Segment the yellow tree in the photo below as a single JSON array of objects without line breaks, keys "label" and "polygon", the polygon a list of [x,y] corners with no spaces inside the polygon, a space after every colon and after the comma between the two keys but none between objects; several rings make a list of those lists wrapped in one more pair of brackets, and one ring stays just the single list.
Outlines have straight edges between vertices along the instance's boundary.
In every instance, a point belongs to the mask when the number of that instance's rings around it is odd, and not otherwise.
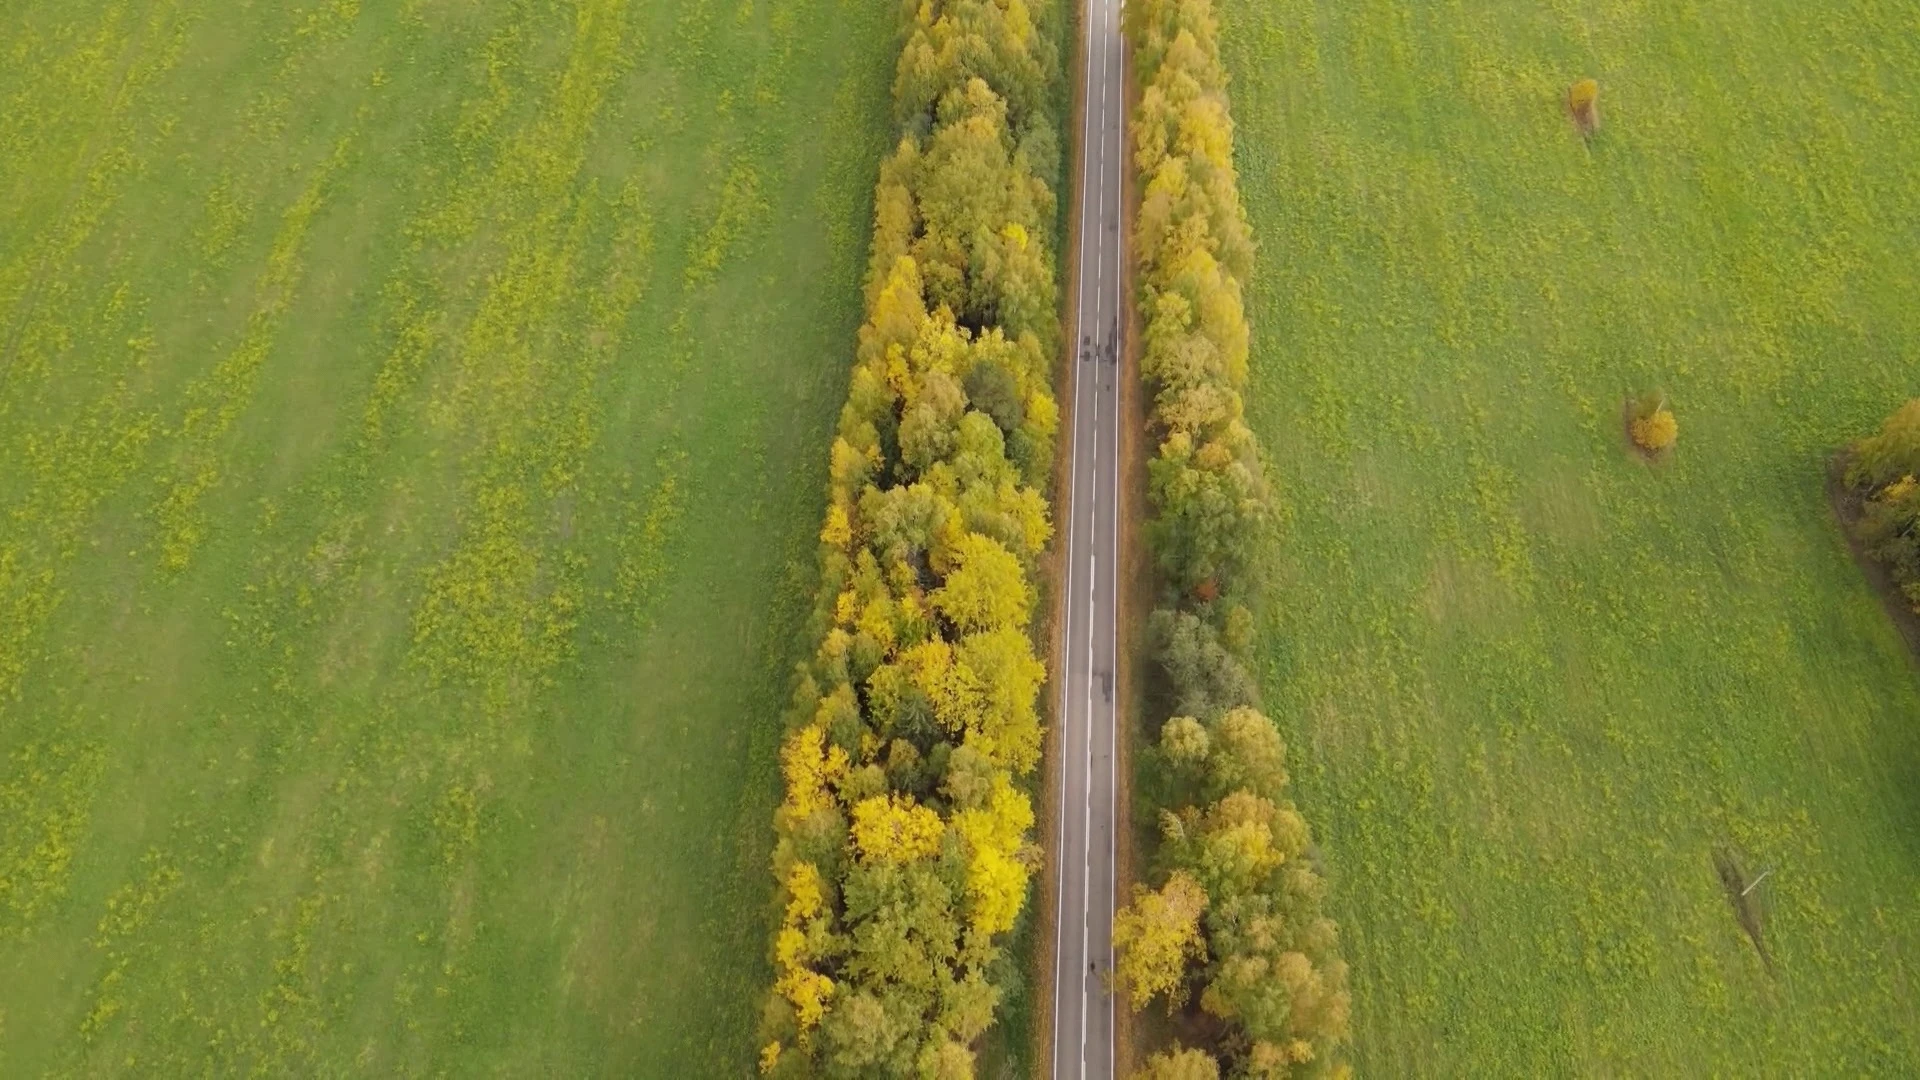
[{"label": "yellow tree", "polygon": [[1243,790],[1270,798],[1279,798],[1287,783],[1284,744],[1270,719],[1251,707],[1231,709],[1215,723],[1211,735],[1208,765],[1214,785],[1221,791]]},{"label": "yellow tree", "polygon": [[956,649],[951,687],[955,694],[949,707],[962,709],[959,727],[978,740],[978,746],[994,760],[1022,776],[1038,763],[1041,732],[1035,701],[1046,674],[1044,665],[1033,655],[1032,644],[1024,632],[1011,626],[968,636]]},{"label": "yellow tree", "polygon": [[1155,893],[1136,886],[1132,903],[1116,914],[1112,941],[1120,954],[1115,973],[1134,1010],[1142,1009],[1156,995],[1167,994],[1170,1006],[1176,1006],[1185,998],[1184,975],[1188,962],[1205,957],[1205,945],[1200,933],[1200,920],[1209,898],[1199,883],[1185,872],[1175,871],[1161,889]]},{"label": "yellow tree", "polygon": [[935,607],[964,633],[1025,624],[1031,607],[1031,592],[1018,559],[998,542],[984,535],[968,534],[959,541],[954,552],[955,566],[942,586],[929,597]]},{"label": "yellow tree", "polygon": [[780,813],[791,826],[832,803],[829,785],[838,781],[848,767],[847,754],[837,746],[828,746],[824,729],[816,724],[808,724],[791,733],[783,746],[781,756],[787,796]]},{"label": "yellow tree", "polygon": [[967,883],[971,925],[988,936],[1012,929],[1027,891],[1029,868],[1024,858],[1025,836],[1035,820],[1027,797],[1012,786],[1003,770],[993,774],[991,795],[979,806],[956,812],[951,826],[966,842],[968,850]]},{"label": "yellow tree", "polygon": [[1219,1080],[1219,1067],[1217,1061],[1209,1054],[1201,1050],[1184,1048],[1177,1045],[1171,1050],[1157,1053],[1150,1057],[1141,1071],[1136,1074],[1141,1080]]},{"label": "yellow tree", "polygon": [[869,861],[903,863],[930,857],[938,852],[945,825],[937,813],[930,808],[917,804],[911,796],[892,794],[874,796],[861,800],[852,810],[852,839],[862,858]]}]

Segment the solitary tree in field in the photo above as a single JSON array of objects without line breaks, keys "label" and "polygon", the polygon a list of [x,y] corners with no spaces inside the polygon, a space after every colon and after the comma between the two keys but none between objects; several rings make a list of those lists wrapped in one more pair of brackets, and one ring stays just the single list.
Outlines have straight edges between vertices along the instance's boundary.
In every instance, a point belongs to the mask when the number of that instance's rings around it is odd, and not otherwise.
[{"label": "solitary tree in field", "polygon": [[1598,97],[1599,91],[1597,81],[1591,78],[1583,78],[1572,85],[1568,91],[1567,104],[1575,123],[1583,137],[1590,140],[1599,127]]}]

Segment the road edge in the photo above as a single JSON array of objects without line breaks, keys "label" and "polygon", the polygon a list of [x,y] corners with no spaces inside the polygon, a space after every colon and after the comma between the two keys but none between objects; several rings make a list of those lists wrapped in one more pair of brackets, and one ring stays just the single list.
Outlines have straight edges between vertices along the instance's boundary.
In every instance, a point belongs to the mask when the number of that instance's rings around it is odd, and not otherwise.
[{"label": "road edge", "polygon": [[[1032,1032],[1033,1055],[1030,1075],[1036,1080],[1050,1080],[1053,1056],[1056,956],[1059,929],[1056,905],[1048,902],[1059,893],[1060,805],[1063,784],[1060,705],[1066,629],[1064,617],[1067,537],[1058,522],[1071,519],[1072,469],[1071,445],[1077,402],[1072,392],[1079,334],[1077,305],[1081,222],[1077,212],[1086,178],[1084,142],[1076,135],[1071,139],[1063,215],[1068,223],[1061,240],[1060,345],[1056,358],[1055,397],[1060,404],[1060,420],[1053,458],[1053,519],[1056,531],[1044,566],[1047,644],[1045,775],[1038,813],[1043,855],[1043,870],[1036,877],[1035,914],[1038,921],[1030,967],[1035,1003]],[[1064,118],[1074,133],[1084,132],[1085,118],[1089,0],[1073,0],[1071,62],[1062,73],[1068,80],[1069,107]]]},{"label": "road edge", "polygon": [[[1115,902],[1122,907],[1129,901],[1132,887],[1143,878],[1138,872],[1132,776],[1134,758],[1145,729],[1148,644],[1145,621],[1138,616],[1154,609],[1152,564],[1142,529],[1150,514],[1146,470],[1148,443],[1146,388],[1140,377],[1140,344],[1143,333],[1136,302],[1135,262],[1130,255],[1138,204],[1138,178],[1132,164],[1131,118],[1139,99],[1131,34],[1124,34],[1123,147],[1127,150],[1122,175],[1121,303],[1126,327],[1121,358],[1120,482],[1122,497],[1119,531],[1123,554],[1119,575],[1120,645],[1116,659],[1117,700],[1123,705],[1116,719],[1115,751],[1117,756]],[[1133,1074],[1141,1058],[1139,1036],[1132,1008],[1118,1000],[1115,1011],[1114,1050],[1117,1077]]]}]

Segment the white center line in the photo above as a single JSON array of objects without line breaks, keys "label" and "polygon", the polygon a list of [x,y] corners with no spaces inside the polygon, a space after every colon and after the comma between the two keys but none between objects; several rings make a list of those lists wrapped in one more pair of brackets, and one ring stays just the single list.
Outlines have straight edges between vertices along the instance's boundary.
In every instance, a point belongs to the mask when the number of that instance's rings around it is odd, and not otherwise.
[{"label": "white center line", "polygon": [[[1080,954],[1069,957],[1068,933],[1056,934],[1053,1074],[1060,1080],[1069,1074],[1111,1076],[1113,1001],[1100,976],[1102,967],[1111,970],[1110,909],[1113,896],[1115,725],[1111,691],[1117,648],[1117,594],[1110,602],[1105,635],[1100,634],[1099,590],[1117,588],[1117,535],[1113,535],[1108,577],[1100,577],[1097,555],[1102,494],[1111,498],[1108,527],[1116,531],[1120,516],[1117,468],[1120,393],[1117,324],[1122,311],[1119,267],[1124,255],[1117,217],[1106,219],[1109,206],[1117,211],[1123,198],[1124,121],[1115,84],[1123,74],[1124,52],[1114,0],[1088,0],[1085,81],[1081,177],[1078,213],[1080,246],[1072,400],[1074,419],[1069,460],[1068,567],[1064,640],[1067,671],[1061,672],[1061,800],[1057,927],[1065,932],[1070,890],[1079,889],[1082,907]],[[1107,703],[1098,715],[1106,727],[1110,773],[1103,827],[1108,830],[1109,856],[1097,889],[1092,873],[1093,770],[1098,756],[1095,694]],[[1082,832],[1076,843],[1069,827],[1070,763],[1076,748],[1082,755]],[[1082,556],[1086,561],[1086,612],[1075,612],[1073,575]],[[1107,1024],[1096,1047],[1092,1029],[1094,1006],[1104,998]],[[1076,882],[1067,871],[1075,845],[1080,847],[1082,876]],[[1079,453],[1082,422],[1092,430],[1084,471]],[[1079,1068],[1064,1063],[1078,1024]],[[1070,678],[1072,656],[1084,656],[1083,680]],[[1086,694],[1084,711],[1070,709],[1074,691]],[[1096,685],[1103,656],[1108,667],[1104,692]],[[1107,441],[1100,429],[1111,418],[1117,437]],[[1101,92],[1097,109],[1090,91],[1098,78]],[[1083,728],[1075,733],[1070,717],[1083,714]],[[1114,226],[1115,246],[1107,246],[1107,225]],[[1094,936],[1102,937],[1099,953],[1091,948]]]}]

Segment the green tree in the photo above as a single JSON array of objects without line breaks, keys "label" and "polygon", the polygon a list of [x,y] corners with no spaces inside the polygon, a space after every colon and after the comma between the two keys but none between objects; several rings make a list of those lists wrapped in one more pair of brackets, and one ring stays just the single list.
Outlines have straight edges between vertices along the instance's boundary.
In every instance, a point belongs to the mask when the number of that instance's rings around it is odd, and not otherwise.
[{"label": "green tree", "polygon": [[915,386],[900,420],[898,436],[902,461],[915,477],[954,452],[959,422],[966,409],[966,396],[956,378],[942,371],[931,371],[922,376]]},{"label": "green tree", "polygon": [[992,795],[997,780],[1004,776],[1003,770],[990,758],[973,744],[963,743],[948,755],[942,791],[958,809],[966,809],[985,805]]},{"label": "green tree", "polygon": [[1019,377],[997,358],[986,358],[975,362],[964,379],[963,387],[971,405],[991,418],[1004,433],[1010,434],[1019,428],[1025,417],[1025,396]]},{"label": "green tree", "polygon": [[896,117],[903,126],[926,122],[945,89],[977,77],[1010,103],[1013,113],[1024,121],[1038,115],[1045,102],[1046,87],[1056,66],[1051,40],[1038,32],[1026,0],[943,0],[918,6],[912,31],[897,66],[894,93]]},{"label": "green tree", "polygon": [[1052,536],[1044,487],[1059,417],[1051,392],[1057,331],[1051,238],[1058,145],[1050,120],[1053,39],[1024,0],[927,0],[906,6],[907,34],[894,84],[904,135],[880,169],[865,297],[850,386],[831,451],[813,657],[797,681],[790,736],[781,753],[787,792],[776,816],[775,868],[785,914],[773,945],[777,981],[765,1011],[762,1065],[773,1076],[970,1078],[973,1044],[989,1026],[1002,992],[988,975],[1005,967],[994,939],[1015,923],[1034,863],[1031,807],[1013,779],[1036,766],[1041,738],[1035,700],[1045,673],[1025,632],[1032,603],[1031,566]]},{"label": "green tree", "polygon": [[1265,512],[1265,491],[1256,466],[1237,454],[1229,442],[1217,440],[1198,444],[1184,432],[1175,432],[1164,441],[1148,467],[1150,493],[1157,511],[1147,528],[1160,570],[1183,591],[1194,591],[1210,584],[1217,589],[1220,578],[1237,572],[1251,553],[1255,529]]},{"label": "green tree", "polygon": [[1348,1038],[1350,1015],[1346,965],[1337,957],[1337,938],[1329,921],[1308,910],[1283,911],[1272,893],[1259,893],[1223,901],[1209,917],[1209,943],[1215,952],[1200,1003],[1206,1012],[1239,1025],[1254,1042],[1264,1042],[1281,1049],[1286,1061],[1296,1064],[1315,1059],[1330,1060],[1334,1049]]},{"label": "green tree", "polygon": [[820,1038],[825,1048],[825,1061],[832,1074],[854,1076],[878,1072],[904,1076],[909,1072],[920,1026],[919,1019],[908,1003],[897,996],[885,997],[872,991],[862,990],[850,995],[829,1012],[820,1028]]},{"label": "green tree", "polygon": [[1174,713],[1208,720],[1232,708],[1255,703],[1256,691],[1252,678],[1221,641],[1215,628],[1199,617],[1188,612],[1162,609],[1150,615],[1149,628],[1155,658],[1161,670]]},{"label": "green tree", "polygon": [[[1258,444],[1242,416],[1250,335],[1240,290],[1252,267],[1253,244],[1237,189],[1227,87],[1211,0],[1130,0],[1126,16],[1142,87],[1132,121],[1134,160],[1143,188],[1133,235],[1143,320],[1142,365],[1157,445],[1149,466],[1149,543],[1172,606],[1151,616],[1152,650],[1163,677],[1155,686],[1172,717],[1161,730],[1161,757],[1177,775],[1164,790],[1202,803],[1161,810],[1161,864],[1195,882],[1210,901],[1200,920],[1208,953],[1200,1005],[1224,1023],[1217,1048],[1240,1078],[1344,1073],[1336,1052],[1346,1036],[1346,973],[1333,924],[1320,913],[1323,882],[1306,856],[1311,840],[1304,820],[1285,798],[1285,748],[1272,722],[1255,710],[1255,687],[1241,659],[1248,652],[1253,622],[1240,597],[1241,577],[1256,554],[1269,499]],[[1177,1050],[1151,1058],[1144,1074],[1159,1080],[1218,1078],[1220,1063],[1204,1052]]]}]

